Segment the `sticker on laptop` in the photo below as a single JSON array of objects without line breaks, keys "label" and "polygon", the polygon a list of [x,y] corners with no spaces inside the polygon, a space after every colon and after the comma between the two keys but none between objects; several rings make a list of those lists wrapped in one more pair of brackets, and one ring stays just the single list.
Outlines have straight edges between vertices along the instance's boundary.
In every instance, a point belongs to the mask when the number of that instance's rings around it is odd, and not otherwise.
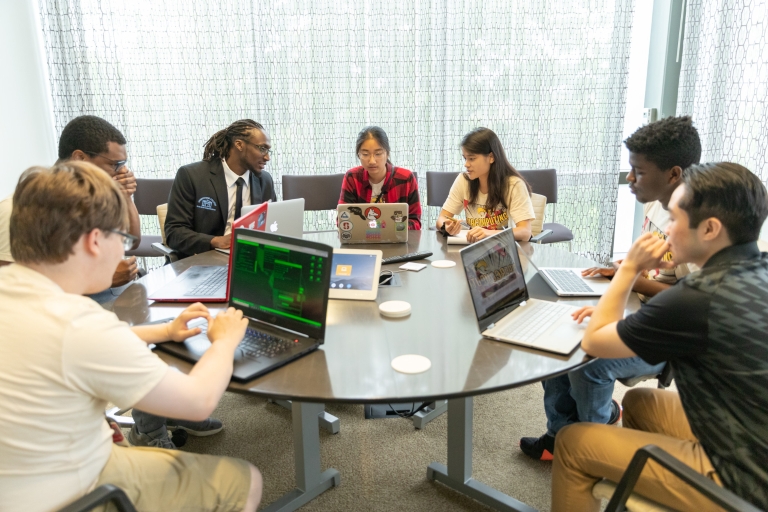
[{"label": "sticker on laptop", "polygon": [[349,213],[346,211],[342,211],[339,217],[341,221],[342,220],[349,220],[350,218]]},{"label": "sticker on laptop", "polygon": [[346,221],[342,221],[339,223],[339,227],[341,231],[348,232],[352,230],[354,226],[352,222],[348,220],[344,220]]},{"label": "sticker on laptop", "polygon": [[340,234],[342,240],[351,240],[352,236],[350,232],[342,232],[341,235]]}]

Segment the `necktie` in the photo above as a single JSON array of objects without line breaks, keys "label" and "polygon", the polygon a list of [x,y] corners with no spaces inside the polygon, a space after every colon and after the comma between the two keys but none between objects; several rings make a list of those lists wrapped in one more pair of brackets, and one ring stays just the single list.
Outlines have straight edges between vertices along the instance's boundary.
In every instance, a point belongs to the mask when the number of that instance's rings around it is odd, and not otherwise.
[{"label": "necktie", "polygon": [[234,220],[239,219],[241,215],[242,205],[242,193],[243,187],[245,183],[242,177],[241,177],[236,180],[236,188],[237,186],[236,192],[235,209]]}]

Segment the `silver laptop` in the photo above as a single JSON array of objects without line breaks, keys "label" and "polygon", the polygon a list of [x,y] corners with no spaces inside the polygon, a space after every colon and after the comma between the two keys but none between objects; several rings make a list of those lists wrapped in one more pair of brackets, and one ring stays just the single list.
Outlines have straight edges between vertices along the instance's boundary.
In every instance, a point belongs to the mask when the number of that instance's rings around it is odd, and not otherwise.
[{"label": "silver laptop", "polygon": [[337,209],[337,216],[339,237],[342,244],[406,243],[408,239],[408,203],[364,203],[362,204],[338,204]]},{"label": "silver laptop", "polygon": [[[304,208],[305,202],[304,198],[300,198],[290,200],[275,202],[268,202],[267,209],[266,223],[261,227],[255,228],[262,231],[298,238],[302,238],[303,234]],[[243,207],[242,212],[243,216],[259,206],[257,205]]]},{"label": "silver laptop", "polygon": [[531,260],[531,265],[535,268],[544,280],[558,296],[571,297],[587,297],[602,296],[608,288],[610,280],[602,276],[590,277],[583,277],[580,273],[585,269],[577,268],[543,267],[538,267]]},{"label": "silver laptop", "polygon": [[530,298],[528,292],[512,230],[505,230],[462,249],[460,253],[476,315],[483,337],[561,354],[570,354],[579,344],[583,335],[584,327],[576,324],[570,314],[578,309],[569,305]]}]

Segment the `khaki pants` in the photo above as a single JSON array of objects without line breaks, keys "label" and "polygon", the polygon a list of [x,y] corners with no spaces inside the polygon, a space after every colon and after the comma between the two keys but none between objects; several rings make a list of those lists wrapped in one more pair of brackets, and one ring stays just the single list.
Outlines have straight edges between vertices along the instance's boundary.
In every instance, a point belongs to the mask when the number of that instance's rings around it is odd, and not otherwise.
[{"label": "khaki pants", "polygon": [[[592,497],[591,490],[597,481],[604,478],[618,483],[637,450],[649,444],[656,445],[695,470],[722,485],[701,445],[692,432],[677,392],[646,388],[629,390],[624,399],[624,428],[600,424],[578,423],[567,426],[557,433],[552,480],[552,511],[598,511],[601,503]],[[720,510],[692,488],[650,460],[646,465],[633,491],[677,510]]]},{"label": "khaki pants", "polygon": [[[179,511],[192,512],[213,511],[240,512],[244,509],[250,489],[251,475],[248,463],[234,458],[195,454],[174,450],[144,447],[124,447],[113,445],[111,455],[97,482],[96,487],[108,483],[118,486],[124,491],[139,512],[162,512]],[[96,510],[115,510],[113,504]]]}]

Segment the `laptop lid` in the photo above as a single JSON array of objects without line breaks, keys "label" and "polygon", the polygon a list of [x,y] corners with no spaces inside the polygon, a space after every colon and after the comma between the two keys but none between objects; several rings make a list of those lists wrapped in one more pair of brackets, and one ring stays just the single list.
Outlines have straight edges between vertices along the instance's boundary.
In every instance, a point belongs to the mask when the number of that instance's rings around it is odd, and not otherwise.
[{"label": "laptop lid", "polygon": [[529,299],[523,271],[519,257],[513,231],[510,229],[501,231],[461,250],[460,253],[477,319],[482,331],[513,310],[522,302]]},{"label": "laptop lid", "polygon": [[287,236],[239,228],[235,230],[230,277],[230,294],[229,305],[241,309],[246,316],[317,339],[321,344],[325,331],[331,269],[332,248],[326,245]]},{"label": "laptop lid", "polygon": [[359,243],[402,243],[408,241],[408,203],[362,203],[360,204],[338,204],[337,209],[337,217],[340,240],[342,244]]},{"label": "laptop lid", "polygon": [[269,203],[267,209],[266,223],[262,230],[284,235],[300,238],[303,236],[304,209],[305,203],[304,197],[295,199]]}]

